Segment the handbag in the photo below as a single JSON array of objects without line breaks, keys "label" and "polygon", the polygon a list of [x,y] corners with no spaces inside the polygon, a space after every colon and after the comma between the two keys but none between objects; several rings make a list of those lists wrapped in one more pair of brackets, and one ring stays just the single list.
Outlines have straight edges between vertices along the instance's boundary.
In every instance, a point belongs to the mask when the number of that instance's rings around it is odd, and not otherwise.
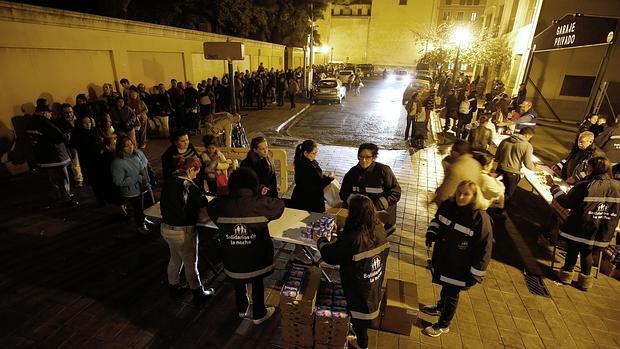
[{"label": "handbag", "polygon": [[229,191],[228,182],[228,175],[226,170],[217,170],[215,179],[216,183],[216,195],[220,196],[224,196],[228,195]]},{"label": "handbag", "polygon": [[339,194],[341,186],[338,180],[334,178],[323,190],[324,194],[324,198],[326,202],[326,208],[342,207],[342,201],[340,198]]},{"label": "handbag", "polygon": [[468,114],[470,110],[470,105],[469,100],[464,100],[460,103],[459,108],[459,113],[464,114]]}]

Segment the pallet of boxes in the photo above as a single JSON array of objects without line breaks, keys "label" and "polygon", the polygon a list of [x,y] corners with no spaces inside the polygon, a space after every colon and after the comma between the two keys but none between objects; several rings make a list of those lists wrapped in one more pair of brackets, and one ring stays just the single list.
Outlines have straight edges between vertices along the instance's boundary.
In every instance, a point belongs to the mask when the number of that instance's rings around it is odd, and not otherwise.
[{"label": "pallet of boxes", "polygon": [[[321,349],[334,348],[344,348],[349,328],[349,319],[347,306],[341,284],[321,281],[321,270],[317,267],[293,264],[290,272],[284,282],[280,299],[282,335],[283,347],[292,349],[313,348]],[[302,229],[302,238],[311,240],[316,236],[326,236],[330,237],[336,225],[336,217],[324,216]]]}]

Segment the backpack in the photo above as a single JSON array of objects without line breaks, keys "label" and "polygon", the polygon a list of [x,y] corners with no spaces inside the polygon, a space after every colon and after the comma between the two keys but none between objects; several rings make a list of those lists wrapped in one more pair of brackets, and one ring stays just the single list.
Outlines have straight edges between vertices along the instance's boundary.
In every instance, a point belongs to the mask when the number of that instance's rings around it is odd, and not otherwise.
[{"label": "backpack", "polygon": [[469,100],[466,99],[462,101],[459,106],[459,113],[464,114],[468,114],[470,110],[470,104]]}]

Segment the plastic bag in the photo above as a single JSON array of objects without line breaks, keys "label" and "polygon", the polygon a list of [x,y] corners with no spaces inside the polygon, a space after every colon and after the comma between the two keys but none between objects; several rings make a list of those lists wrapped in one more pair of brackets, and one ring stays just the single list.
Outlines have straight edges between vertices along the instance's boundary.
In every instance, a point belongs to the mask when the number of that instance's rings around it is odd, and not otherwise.
[{"label": "plastic bag", "polygon": [[326,203],[326,208],[342,207],[342,201],[339,195],[341,185],[337,179],[334,179],[331,183],[324,188],[324,196]]}]

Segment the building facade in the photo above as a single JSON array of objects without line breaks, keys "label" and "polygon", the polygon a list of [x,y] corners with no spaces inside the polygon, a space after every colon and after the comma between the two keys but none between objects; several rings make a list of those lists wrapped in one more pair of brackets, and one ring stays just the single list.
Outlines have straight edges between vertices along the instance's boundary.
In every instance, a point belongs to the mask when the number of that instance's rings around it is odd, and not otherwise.
[{"label": "building facade", "polygon": [[481,26],[482,23],[481,18],[484,12],[487,0],[440,0],[439,2],[437,23],[457,22],[458,23],[470,23],[476,26]]},{"label": "building facade", "polygon": [[317,22],[322,44],[326,47],[323,51],[316,52],[315,63],[333,62],[354,63],[369,63],[381,66],[394,66],[413,67],[423,52],[423,47],[417,42],[415,33],[423,30],[437,23],[439,0],[336,0],[331,2],[327,8],[323,19]]}]

